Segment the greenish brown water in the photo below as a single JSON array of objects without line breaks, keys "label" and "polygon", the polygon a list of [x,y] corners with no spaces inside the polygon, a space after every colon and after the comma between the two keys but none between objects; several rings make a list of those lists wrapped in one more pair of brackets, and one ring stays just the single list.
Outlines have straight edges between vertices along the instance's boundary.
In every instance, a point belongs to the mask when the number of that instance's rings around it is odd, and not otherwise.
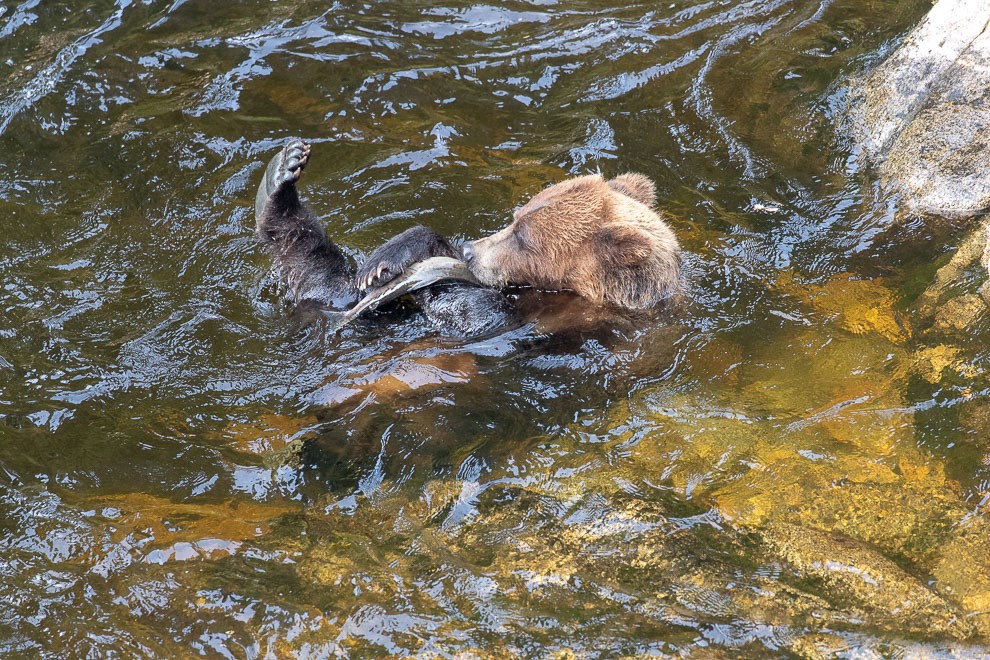
[{"label": "greenish brown water", "polygon": [[[643,654],[697,657],[884,657],[990,653],[990,526],[985,515],[990,482],[987,328],[976,270],[963,270],[938,297],[926,292],[967,230],[902,218],[842,132],[847,81],[892,46],[931,4],[922,0],[770,0],[615,4],[542,0],[502,3],[133,2],[47,3],[0,3],[0,381],[0,654],[14,656],[226,656],[612,657]],[[607,332],[545,336],[528,327],[474,343],[439,340],[416,314],[396,315],[331,334],[293,320],[251,235],[253,195],[264,163],[290,135],[314,143],[303,189],[333,237],[357,258],[416,222],[457,237],[477,237],[504,226],[512,209],[549,183],[577,173],[641,171],[651,175],[689,257],[690,300],[680,312]]]}]

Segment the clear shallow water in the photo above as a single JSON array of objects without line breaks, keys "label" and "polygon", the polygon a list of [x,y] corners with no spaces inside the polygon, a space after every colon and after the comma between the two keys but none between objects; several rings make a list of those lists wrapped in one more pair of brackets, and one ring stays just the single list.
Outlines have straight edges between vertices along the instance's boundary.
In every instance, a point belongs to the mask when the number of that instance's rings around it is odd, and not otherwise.
[{"label": "clear shallow water", "polygon": [[[600,3],[410,4],[92,2],[85,6],[30,1],[0,5],[0,207],[6,234],[0,252],[0,651],[17,655],[217,655],[348,654],[613,657],[625,654],[791,656],[980,652],[990,635],[985,496],[988,490],[986,323],[925,308],[922,294],[966,231],[902,219],[841,132],[848,77],[859,73],[923,14],[926,2],[708,2],[604,6]],[[545,336],[530,327],[474,343],[439,340],[415,314],[399,314],[330,334],[292,319],[251,236],[253,195],[264,163],[289,135],[315,144],[303,189],[336,240],[357,258],[415,222],[464,238],[503,227],[512,209],[549,183],[576,173],[642,171],[654,178],[688,258],[692,297],[682,310],[600,332]],[[981,282],[971,272],[954,285],[964,301]]]}]

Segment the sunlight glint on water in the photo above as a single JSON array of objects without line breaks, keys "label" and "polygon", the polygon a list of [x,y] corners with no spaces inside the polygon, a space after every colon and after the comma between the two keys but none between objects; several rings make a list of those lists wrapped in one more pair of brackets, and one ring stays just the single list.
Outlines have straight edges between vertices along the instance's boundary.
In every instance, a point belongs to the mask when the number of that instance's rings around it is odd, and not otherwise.
[{"label": "sunlight glint on water", "polygon": [[[899,219],[841,131],[848,78],[863,71],[922,15],[930,3],[772,0],[652,3],[334,4],[311,2],[91,2],[85,7],[29,0],[0,6],[0,210],[6,226],[0,265],[0,654],[276,657],[282,654],[545,656],[555,651],[600,658],[636,653],[745,656],[979,651],[990,635],[985,509],[988,489],[986,322],[960,329],[919,323],[914,303],[962,232]],[[439,339],[416,313],[403,309],[332,333],[292,318],[251,235],[254,192],[265,161],[293,135],[314,144],[302,189],[336,240],[357,260],[393,234],[420,222],[457,238],[475,238],[503,227],[514,208],[548,184],[577,173],[648,173],[688,254],[689,300],[683,308],[604,331],[543,336],[530,327],[470,343]]]}]

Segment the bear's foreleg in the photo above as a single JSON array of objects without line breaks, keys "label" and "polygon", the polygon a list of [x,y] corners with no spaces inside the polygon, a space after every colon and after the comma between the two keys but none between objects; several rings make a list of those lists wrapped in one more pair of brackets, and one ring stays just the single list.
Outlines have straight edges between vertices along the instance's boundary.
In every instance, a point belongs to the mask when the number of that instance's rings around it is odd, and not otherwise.
[{"label": "bear's foreleg", "polygon": [[[411,296],[441,334],[452,336],[476,336],[490,333],[514,325],[516,321],[512,305],[499,290],[463,283],[453,282],[433,286],[414,292]],[[356,278],[357,286],[362,290],[387,284],[410,266],[428,258],[440,256],[460,259],[463,255],[448,240],[427,227],[415,226],[397,235],[372,252],[358,270]]]},{"label": "bear's foreleg", "polygon": [[427,227],[418,225],[395,236],[372,252],[367,259],[358,269],[355,281],[359,289],[364,290],[381,286],[391,281],[410,266],[431,257],[443,256],[460,259],[461,255],[446,239]]}]

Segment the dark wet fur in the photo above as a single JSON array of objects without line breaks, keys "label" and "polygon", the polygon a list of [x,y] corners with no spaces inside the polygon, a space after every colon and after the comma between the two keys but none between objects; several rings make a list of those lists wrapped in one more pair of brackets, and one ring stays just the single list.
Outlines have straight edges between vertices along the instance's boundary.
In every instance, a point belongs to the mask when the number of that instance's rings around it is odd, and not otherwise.
[{"label": "dark wet fur", "polygon": [[[339,310],[350,308],[358,301],[362,282],[373,286],[390,281],[408,266],[433,256],[461,258],[460,252],[445,239],[426,227],[417,226],[399,234],[375,250],[357,273],[344,253],[327,236],[320,221],[299,199],[296,184],[309,159],[309,146],[294,139],[269,164],[257,194],[256,207],[257,234],[272,258],[298,309],[307,310],[323,307]],[[439,332],[449,336],[472,336],[488,334],[516,323],[512,308],[506,298],[497,290],[465,283],[448,283],[434,286],[415,292],[412,297]]]},{"label": "dark wet fur", "polygon": [[[464,336],[484,335],[516,323],[513,307],[500,291],[471,284],[452,282],[429,287],[412,293],[412,297],[435,327],[443,333]],[[379,286],[390,281],[408,267],[430,257],[462,258],[460,251],[432,229],[422,226],[416,226],[399,234],[372,252],[359,269],[356,278],[357,285]]]}]

